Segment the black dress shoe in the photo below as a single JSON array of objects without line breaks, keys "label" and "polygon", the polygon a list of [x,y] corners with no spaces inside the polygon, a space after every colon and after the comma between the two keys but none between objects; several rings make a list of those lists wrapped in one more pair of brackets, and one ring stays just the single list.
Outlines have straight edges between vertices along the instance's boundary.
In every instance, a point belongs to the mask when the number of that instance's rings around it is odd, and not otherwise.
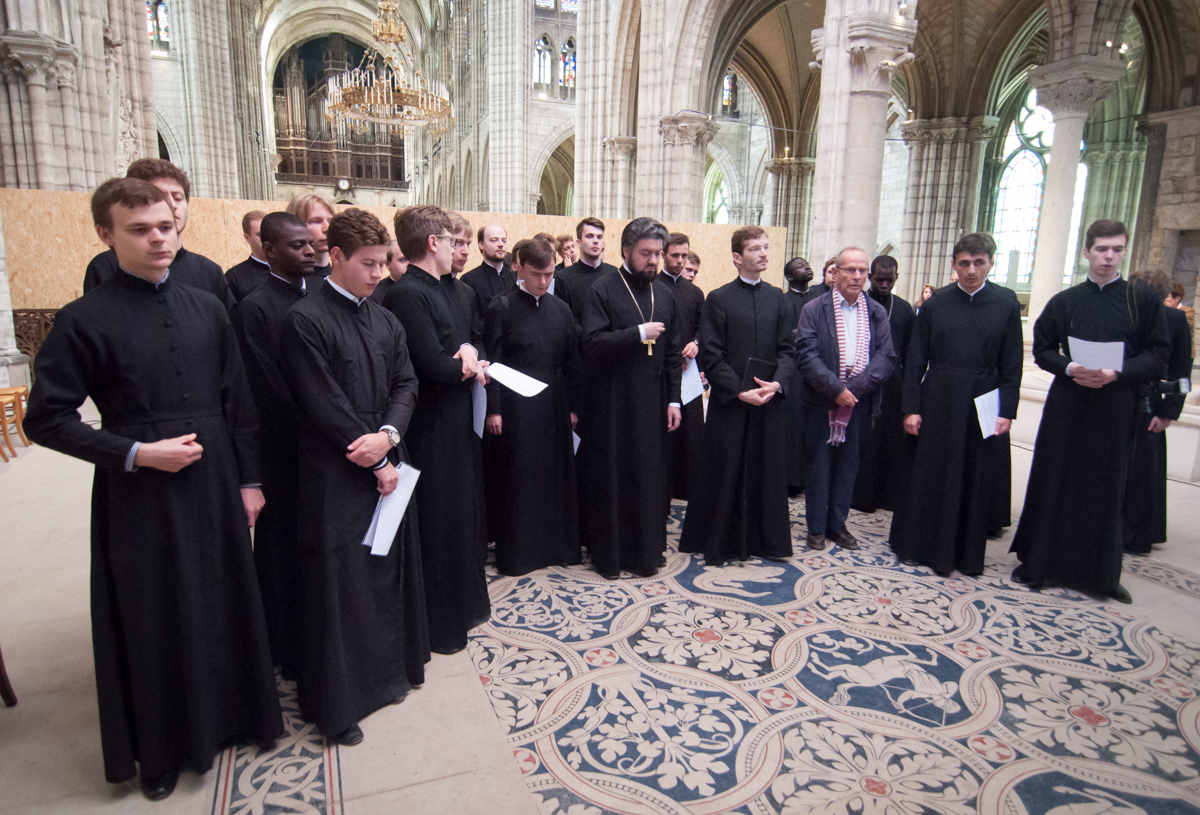
[{"label": "black dress shoe", "polygon": [[144,796],[151,801],[162,801],[171,795],[176,786],[179,774],[177,770],[165,773],[153,779],[142,777],[141,782],[141,788]]},{"label": "black dress shoe", "polygon": [[1124,604],[1132,604],[1133,600],[1130,594],[1119,582],[1115,588],[1107,593],[1110,598]]},{"label": "black dress shoe", "polygon": [[819,535],[815,536],[811,534],[806,534],[806,543],[809,548],[813,550],[820,551],[826,548],[826,535]]},{"label": "black dress shoe", "polygon": [[907,567],[920,567],[922,564],[917,560],[909,558],[911,559],[900,559],[901,564]]},{"label": "black dress shoe", "polygon": [[951,577],[952,573],[951,571],[945,571],[934,569],[935,574],[939,577],[945,579]]},{"label": "black dress shoe", "polygon": [[355,724],[340,733],[327,737],[330,741],[343,746],[353,746],[362,742],[364,738],[364,734],[358,724]]},{"label": "black dress shoe", "polygon": [[850,550],[856,550],[860,547],[857,540],[852,534],[847,531],[842,532],[828,532],[827,537],[843,549]]},{"label": "black dress shoe", "polygon": [[1023,585],[1032,590],[1037,591],[1042,586],[1044,581],[1031,579],[1023,572],[1023,566],[1019,566],[1013,570],[1010,578],[1012,582]]}]

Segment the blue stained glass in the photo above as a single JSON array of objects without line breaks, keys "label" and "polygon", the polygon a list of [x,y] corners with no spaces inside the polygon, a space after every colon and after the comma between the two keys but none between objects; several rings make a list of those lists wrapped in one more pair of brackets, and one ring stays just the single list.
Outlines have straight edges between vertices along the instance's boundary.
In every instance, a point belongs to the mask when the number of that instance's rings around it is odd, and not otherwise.
[{"label": "blue stained glass", "polygon": [[561,0],[560,7],[562,11],[570,13],[578,13],[578,0]]}]

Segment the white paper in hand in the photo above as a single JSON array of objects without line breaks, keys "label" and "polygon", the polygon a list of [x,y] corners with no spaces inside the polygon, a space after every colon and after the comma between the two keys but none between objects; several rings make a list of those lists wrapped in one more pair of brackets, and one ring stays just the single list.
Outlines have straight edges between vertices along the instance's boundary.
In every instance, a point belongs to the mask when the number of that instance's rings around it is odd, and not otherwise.
[{"label": "white paper in hand", "polygon": [[421,472],[403,462],[397,470],[399,476],[396,488],[388,495],[379,497],[371,524],[362,542],[366,546],[370,546],[372,555],[385,556],[389,553]]},{"label": "white paper in hand", "polygon": [[492,363],[488,369],[488,374],[491,378],[522,396],[531,397],[536,395],[545,389],[548,385],[500,363]]},{"label": "white paper in hand", "polygon": [[581,442],[581,438],[573,430],[572,433],[574,452],[577,454]]},{"label": "white paper in hand", "polygon": [[975,398],[975,403],[980,427],[984,440],[996,434],[996,426],[1000,412],[1000,391],[996,389]]},{"label": "white paper in hand", "polygon": [[473,386],[472,394],[473,404],[473,428],[476,435],[482,439],[483,437],[487,406],[486,388],[475,379]]},{"label": "white paper in hand", "polygon": [[688,359],[682,376],[681,391],[682,404],[686,405],[703,394],[703,385],[697,363],[695,359]]},{"label": "white paper in hand", "polygon": [[1089,370],[1102,370],[1107,369],[1119,372],[1123,371],[1123,364],[1125,348],[1123,342],[1094,342],[1082,340],[1074,337],[1069,337],[1068,342],[1071,361]]}]

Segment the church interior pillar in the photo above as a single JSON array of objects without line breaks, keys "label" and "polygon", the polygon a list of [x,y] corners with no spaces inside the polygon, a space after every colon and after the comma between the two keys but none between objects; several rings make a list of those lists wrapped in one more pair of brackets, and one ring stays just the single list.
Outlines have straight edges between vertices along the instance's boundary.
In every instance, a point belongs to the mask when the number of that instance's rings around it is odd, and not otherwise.
[{"label": "church interior pillar", "polygon": [[660,118],[659,129],[662,139],[662,161],[663,171],[660,180],[663,195],[661,212],[656,216],[665,221],[699,222],[703,219],[702,204],[706,150],[720,127],[711,116],[692,112],[684,112]]},{"label": "church interior pillar", "polygon": [[774,180],[774,192],[771,217],[772,225],[787,228],[787,242],[783,248],[786,260],[803,255],[807,252],[807,230],[809,215],[807,210],[808,194],[813,168],[813,160],[808,158],[786,158],[772,160],[766,167]]},{"label": "church interior pillar", "polygon": [[532,191],[527,189],[529,143],[526,135],[529,116],[529,67],[533,51],[531,40],[533,4],[523,0],[492,0],[488,5],[490,115],[490,210],[500,212],[529,212]]},{"label": "church interior pillar", "polygon": [[632,159],[638,140],[633,137],[611,137],[604,140],[609,152],[611,172],[608,186],[610,196],[606,210],[608,217],[625,218],[632,218],[631,210],[632,190]]},{"label": "church interior pillar", "polygon": [[1037,250],[1032,271],[1030,300],[1028,312],[1030,326],[1037,319],[1048,300],[1062,289],[1067,259],[1081,145],[1086,122],[1092,105],[1106,96],[1114,83],[1125,71],[1125,64],[1120,60],[1083,55],[1029,70],[1030,85],[1037,90],[1038,103],[1050,110],[1054,118],[1054,137],[1044,183],[1043,199],[1039,217]]},{"label": "church interior pillar", "polygon": [[[1146,157],[1146,145],[1142,143],[1108,143],[1087,147],[1081,160],[1088,166],[1088,182],[1082,207],[1081,232],[1077,247],[1067,247],[1078,255],[1083,247],[1083,230],[1093,221],[1103,218],[1119,220],[1132,229],[1136,221],[1141,191],[1142,173]],[[1076,257],[1074,279],[1078,283],[1087,273],[1087,265]],[[1131,271],[1135,267],[1130,253]]]}]

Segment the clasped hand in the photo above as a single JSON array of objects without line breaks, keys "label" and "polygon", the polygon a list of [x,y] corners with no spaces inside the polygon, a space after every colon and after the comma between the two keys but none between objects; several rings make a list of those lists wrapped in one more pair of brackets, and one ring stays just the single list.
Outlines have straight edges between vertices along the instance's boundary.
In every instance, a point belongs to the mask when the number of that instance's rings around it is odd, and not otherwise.
[{"label": "clasped hand", "polygon": [[1076,363],[1072,363],[1076,366],[1073,376],[1074,381],[1081,386],[1096,389],[1102,388],[1117,380],[1117,373],[1111,369],[1096,370],[1084,368]]},{"label": "clasped hand", "polygon": [[764,405],[772,399],[775,394],[782,388],[779,382],[767,382],[755,377],[755,382],[761,387],[738,393],[739,400],[755,406],[760,406]]},{"label": "clasped hand", "polygon": [[347,447],[347,458],[354,464],[364,467],[371,467],[379,463],[391,449],[391,443],[386,432],[380,430],[379,432],[366,434],[358,438]]}]

